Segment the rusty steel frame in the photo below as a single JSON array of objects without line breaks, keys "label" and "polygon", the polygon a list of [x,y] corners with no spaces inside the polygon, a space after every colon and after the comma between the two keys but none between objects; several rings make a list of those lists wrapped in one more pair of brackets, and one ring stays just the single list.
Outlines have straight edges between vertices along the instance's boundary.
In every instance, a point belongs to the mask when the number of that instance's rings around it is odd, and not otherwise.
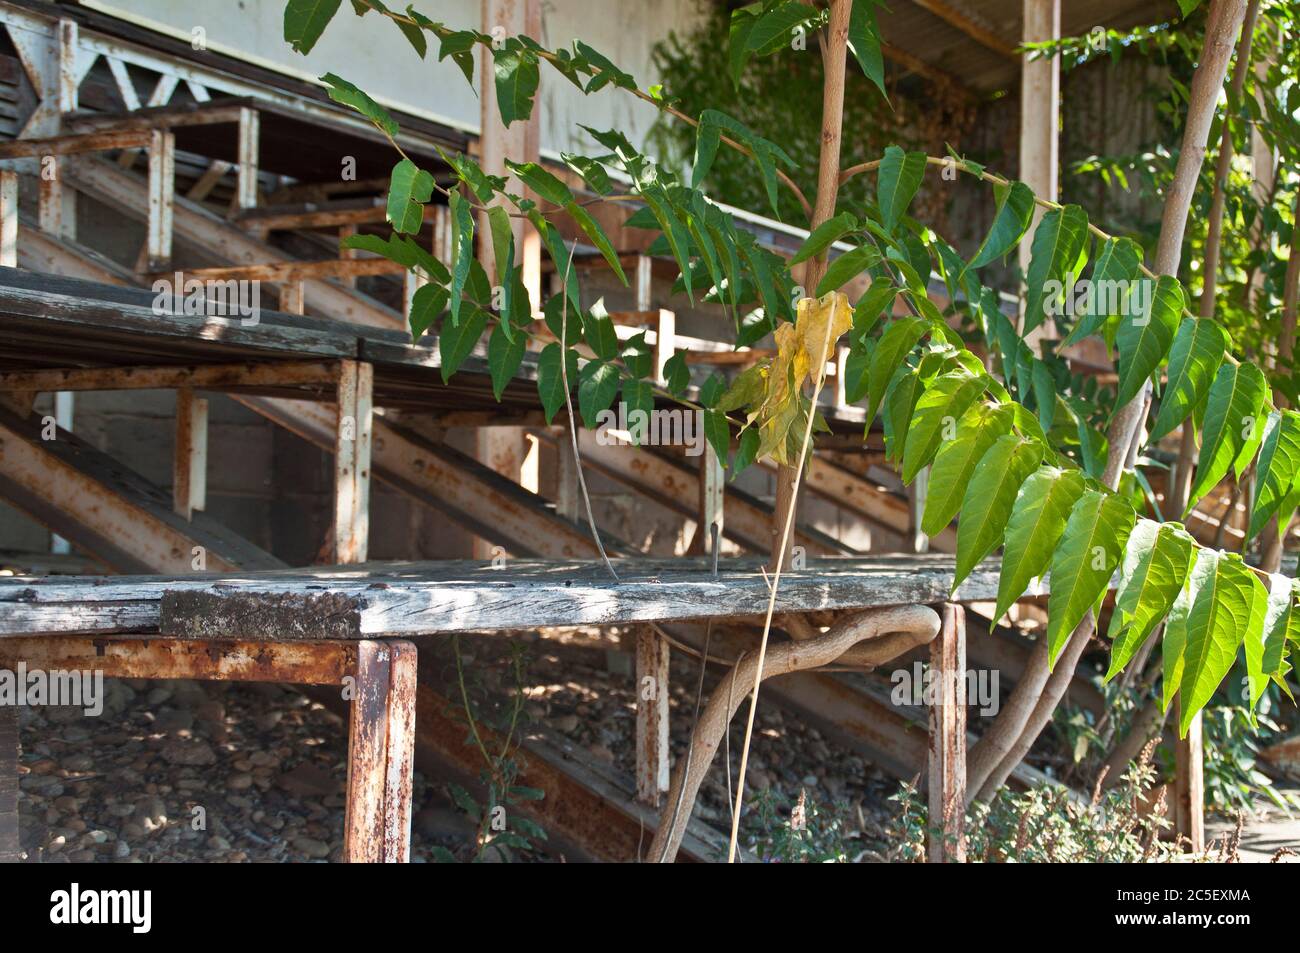
[{"label": "rusty steel frame", "polygon": [[929,646],[934,696],[929,705],[928,797],[930,828],[927,858],[930,862],[965,862],[966,846],[964,823],[966,783],[966,710],[967,698],[965,636],[965,611],[963,606],[949,603],[942,607],[940,632]]},{"label": "rusty steel frame", "polygon": [[[417,648],[410,641],[298,642],[181,641],[163,638],[99,638],[80,636],[40,637],[0,639],[0,667],[14,669],[20,661],[32,669],[102,672],[106,677],[153,679],[179,678],[210,681],[246,681],[345,687],[353,692],[349,709],[348,781],[344,823],[344,861],[405,863],[409,860],[412,780],[415,732]],[[6,851],[7,766],[16,759],[16,733],[11,744],[0,719],[0,860]]]}]

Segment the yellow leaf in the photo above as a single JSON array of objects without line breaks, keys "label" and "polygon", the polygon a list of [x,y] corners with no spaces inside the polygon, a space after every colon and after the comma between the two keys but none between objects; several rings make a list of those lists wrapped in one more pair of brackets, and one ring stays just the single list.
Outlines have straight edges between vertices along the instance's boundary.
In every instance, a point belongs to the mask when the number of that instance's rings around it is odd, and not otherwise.
[{"label": "yellow leaf", "polygon": [[818,380],[838,338],[852,327],[853,312],[846,295],[836,290],[818,299],[805,298],[798,301],[796,326],[806,367],[816,375]]}]

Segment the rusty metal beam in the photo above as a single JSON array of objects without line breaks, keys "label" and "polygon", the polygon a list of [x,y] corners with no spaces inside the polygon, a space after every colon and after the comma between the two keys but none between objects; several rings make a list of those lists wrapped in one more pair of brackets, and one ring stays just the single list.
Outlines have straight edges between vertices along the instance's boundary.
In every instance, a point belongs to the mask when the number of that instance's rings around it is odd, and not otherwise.
[{"label": "rusty metal beam", "polygon": [[144,638],[65,636],[35,636],[0,639],[0,668],[12,669],[22,660],[31,668],[101,672],[107,677],[247,681],[310,685],[341,685],[345,676],[355,675],[359,642],[327,641],[305,642],[256,642],[179,640],[154,637]]},{"label": "rusty metal beam", "polygon": [[47,156],[62,156],[131,148],[148,148],[152,141],[152,130],[141,129],[29,139],[14,139],[0,142],[0,159],[41,158]]}]

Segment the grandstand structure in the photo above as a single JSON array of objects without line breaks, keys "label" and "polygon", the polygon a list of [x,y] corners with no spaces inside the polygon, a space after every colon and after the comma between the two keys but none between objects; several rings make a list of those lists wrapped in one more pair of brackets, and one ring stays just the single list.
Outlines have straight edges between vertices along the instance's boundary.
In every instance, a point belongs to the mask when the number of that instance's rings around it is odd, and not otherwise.
[{"label": "grandstand structure", "polygon": [[[636,677],[666,684],[672,651],[700,651],[709,618],[714,646],[753,647],[767,585],[761,564],[775,537],[773,474],[760,468],[733,484],[713,452],[611,444],[544,418],[531,354],[497,400],[482,349],[445,383],[435,334],[413,341],[406,320],[417,279],[392,262],[340,247],[349,234],[387,234],[384,200],[393,154],[381,135],[309,82],[83,5],[9,0],[0,6],[0,497],[11,507],[1,515],[0,665],[101,670],[108,676],[247,680],[327,687],[352,679],[345,847],[350,861],[404,861],[409,845],[412,761],[472,777],[476,758],[421,660],[421,646],[454,631],[509,637],[517,631],[595,625],[635,634]],[[842,357],[821,406],[832,432],[819,435],[795,536],[803,554],[778,594],[782,637],[794,639],[849,612],[928,605],[934,620],[897,645],[900,664],[919,657],[950,677],[980,663],[1013,682],[1033,644],[1016,626],[994,626],[987,617],[998,587],[994,567],[981,568],[951,596],[953,529],[929,539],[918,529],[925,481],[906,491],[887,465],[861,407],[845,402]],[[1151,5],[1116,1],[1064,12],[1058,0],[981,4],[901,0],[883,26],[893,69],[948,80],[976,92],[1021,85],[1020,177],[1044,193],[1055,193],[1058,115],[1059,66],[1018,56],[1018,41],[1138,22]],[[948,836],[932,844],[932,860],[960,859],[967,725],[963,679],[954,677],[929,709],[894,705],[872,658],[857,676],[809,670],[772,680],[764,698],[808,718],[899,779],[923,774]],[[669,777],[667,690],[639,703],[636,777],[622,777],[544,734],[526,741],[521,782],[548,792],[529,809],[584,857],[633,860],[644,831],[655,829]],[[676,271],[618,211],[600,212],[633,287],[606,295],[620,336],[646,332],[658,369],[683,350],[698,383],[716,370],[728,376],[769,352],[734,346],[705,309],[689,312],[669,294]],[[479,131],[399,111],[401,147],[428,170],[450,176],[439,149],[474,152],[489,170],[508,157],[544,160],[534,120],[500,129],[486,84]],[[324,464],[318,494],[287,519],[294,468],[243,451],[219,430],[231,418]],[[175,410],[151,416],[136,449],[75,422],[104,395]],[[0,856],[17,857],[17,718],[0,707]],[[579,468],[625,508],[600,507],[601,538],[618,572],[615,581],[602,563],[579,491]],[[1241,532],[1236,498],[1223,492],[1208,498],[1190,527],[1200,536]],[[537,0],[483,0],[483,25],[525,31],[541,17]],[[679,856],[703,861],[725,856],[726,833],[693,820]],[[801,233],[745,213],[738,218],[772,249],[793,252]],[[451,226],[442,206],[415,237],[440,258],[450,258]],[[526,279],[536,302],[553,277],[536,244],[523,241]],[[1100,713],[1103,699],[1087,679],[1076,676],[1069,702]],[[1198,822],[1198,749],[1183,776],[1191,827]],[[574,228],[575,264],[596,274],[605,264]],[[266,488],[258,511],[226,487],[241,480]],[[1036,619],[1041,593],[1027,595],[1018,617]],[[1012,778],[1020,785],[1048,780],[1025,765]],[[290,527],[257,530],[257,512]]]}]

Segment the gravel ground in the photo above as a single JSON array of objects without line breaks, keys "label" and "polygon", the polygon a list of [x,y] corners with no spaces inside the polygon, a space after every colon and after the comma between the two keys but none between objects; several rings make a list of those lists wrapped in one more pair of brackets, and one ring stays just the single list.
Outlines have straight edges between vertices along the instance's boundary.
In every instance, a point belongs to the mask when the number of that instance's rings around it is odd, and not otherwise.
[{"label": "gravel ground", "polygon": [[[346,766],[346,725],[335,714],[296,691],[274,685],[108,679],[104,714],[88,718],[78,708],[23,708],[20,796],[22,842],[30,862],[308,862],[340,859]],[[539,724],[559,732],[630,777],[634,758],[635,695],[630,651],[592,631],[555,637],[528,636],[524,731]],[[811,801],[846,805],[846,816],[882,821],[895,783],[855,755],[835,748],[816,731],[760,704],[747,784],[750,792],[772,791],[772,803],[785,808],[805,788]],[[474,827],[453,805],[446,787],[415,773],[412,860],[428,861],[437,846],[467,857]],[[506,641],[481,637],[463,642],[467,665],[486,698],[504,699],[512,689]],[[683,755],[691,726],[698,667],[676,652],[672,661],[671,733],[674,758]],[[702,791],[696,814],[724,828],[728,815],[725,767],[720,757]],[[738,763],[744,721],[738,718],[731,740],[733,765]]]}]

